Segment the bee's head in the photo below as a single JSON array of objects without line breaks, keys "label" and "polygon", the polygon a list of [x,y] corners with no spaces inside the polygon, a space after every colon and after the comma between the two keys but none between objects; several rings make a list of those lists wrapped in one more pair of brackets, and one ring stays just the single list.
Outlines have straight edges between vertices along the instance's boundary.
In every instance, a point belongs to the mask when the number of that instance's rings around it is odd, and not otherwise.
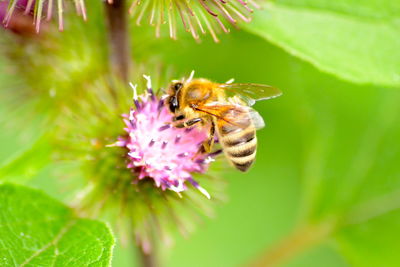
[{"label": "bee's head", "polygon": [[169,95],[166,101],[166,103],[170,111],[173,113],[179,108],[179,104],[178,97],[179,92],[183,86],[183,83],[179,81],[173,81],[169,87],[168,91],[168,95]]}]

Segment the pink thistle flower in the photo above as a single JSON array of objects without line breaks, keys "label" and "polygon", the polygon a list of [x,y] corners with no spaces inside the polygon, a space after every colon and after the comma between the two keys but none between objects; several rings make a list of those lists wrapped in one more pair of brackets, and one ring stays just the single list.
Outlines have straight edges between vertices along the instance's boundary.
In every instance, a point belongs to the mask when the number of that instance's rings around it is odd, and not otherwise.
[{"label": "pink thistle flower", "polygon": [[159,99],[154,93],[151,87],[150,77],[144,76],[147,80],[147,89],[146,94],[137,96],[136,90],[136,86],[131,85],[134,91],[134,99],[135,108],[131,108],[129,114],[123,114],[126,135],[119,137],[117,142],[110,146],[117,146],[127,148],[127,168],[131,169],[135,176],[139,179],[150,178],[154,180],[156,186],[160,187],[164,190],[169,189],[178,193],[187,189],[187,181],[196,188],[208,198],[211,198],[207,191],[201,187],[192,177],[192,173],[203,173],[207,170],[209,163],[213,161],[213,157],[221,152],[207,153],[200,152],[202,144],[206,139],[209,131],[208,127],[196,127],[184,129],[180,129],[173,127],[170,123],[172,120],[172,115],[165,106],[163,98]]}]

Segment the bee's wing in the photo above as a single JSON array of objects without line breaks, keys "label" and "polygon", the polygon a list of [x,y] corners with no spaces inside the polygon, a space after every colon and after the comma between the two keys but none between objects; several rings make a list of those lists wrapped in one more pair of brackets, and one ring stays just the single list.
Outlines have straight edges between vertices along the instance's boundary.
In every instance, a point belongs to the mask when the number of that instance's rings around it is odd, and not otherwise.
[{"label": "bee's wing", "polygon": [[274,87],[267,85],[247,83],[233,83],[231,84],[220,84],[219,87],[224,89],[228,97],[232,97],[238,95],[247,105],[252,106],[256,101],[260,100],[264,100],[277,97],[283,93],[278,89]]},{"label": "bee's wing", "polygon": [[235,104],[227,104],[214,102],[209,104],[197,107],[196,106],[196,110],[207,114],[215,117],[219,120],[221,120],[233,125],[243,128],[248,127],[248,119],[251,119],[253,126],[257,129],[264,128],[265,124],[263,119],[257,111],[248,106],[239,105]]},{"label": "bee's wing", "polygon": [[264,120],[260,114],[255,110],[249,107],[246,107],[249,109],[249,113],[254,126],[257,130],[265,127],[265,123]]}]

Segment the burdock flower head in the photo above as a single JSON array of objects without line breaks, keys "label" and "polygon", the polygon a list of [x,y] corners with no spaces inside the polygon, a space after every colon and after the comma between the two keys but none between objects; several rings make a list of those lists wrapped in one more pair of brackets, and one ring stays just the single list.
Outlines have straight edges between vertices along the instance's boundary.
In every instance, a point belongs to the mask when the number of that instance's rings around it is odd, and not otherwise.
[{"label": "burdock flower head", "polygon": [[[192,231],[196,222],[204,215],[213,216],[213,204],[223,199],[224,182],[217,172],[219,162],[213,162],[219,152],[206,153],[200,149],[208,134],[209,128],[198,126],[186,129],[178,129],[171,125],[172,115],[164,104],[164,97],[153,90],[148,76],[147,85],[132,86],[134,94],[125,84],[111,82],[107,79],[100,80],[82,91],[77,92],[76,101],[62,107],[63,116],[57,120],[58,127],[54,133],[54,145],[59,152],[53,156],[60,160],[77,161],[76,175],[68,174],[68,181],[72,186],[79,185],[73,199],[73,204],[81,214],[96,217],[104,217],[113,223],[121,241],[134,237],[144,251],[150,251],[156,239],[171,244],[176,229],[185,235]],[[78,178],[83,176],[84,183]],[[69,178],[73,176],[79,180]]]},{"label": "burdock flower head", "polygon": [[190,33],[195,39],[199,39],[201,34],[209,33],[217,43],[219,41],[217,34],[221,32],[229,33],[229,25],[236,27],[239,21],[247,22],[251,22],[251,14],[254,8],[259,10],[260,6],[253,0],[196,0],[192,1],[188,0],[173,0],[169,1],[159,0],[146,1],[138,0],[134,0],[129,11],[136,21],[136,25],[140,25],[143,20],[147,20],[149,24],[155,26],[156,30],[156,37],[160,36],[160,29],[162,24],[168,24],[169,30],[169,36],[175,40],[177,37],[177,21],[181,21],[185,30]]},{"label": "burdock flower head", "polygon": [[[173,0],[169,1],[159,0],[133,0],[128,11],[139,26],[144,20],[156,28],[156,37],[160,36],[161,28],[162,24],[168,24],[169,37],[177,39],[177,35],[179,20],[181,22],[185,31],[190,32],[193,37],[198,40],[202,34],[209,33],[216,42],[219,41],[217,34],[222,32],[229,33],[229,25],[237,28],[240,22],[251,22],[251,14],[254,9],[259,9],[260,7],[255,0]],[[3,17],[2,22],[5,27],[9,27],[13,23],[12,18],[21,14],[31,14],[33,18],[33,23],[37,32],[39,31],[43,20],[48,21],[57,16],[60,31],[64,29],[63,16],[66,5],[64,0],[0,0],[3,6],[7,5],[7,11],[2,13],[0,9],[0,18]],[[75,6],[77,14],[81,16],[86,20],[87,14],[84,0],[72,0]],[[121,11],[128,12],[125,8],[125,0],[106,0],[106,5],[115,5],[122,6]],[[89,9],[94,4],[87,1],[90,4]],[[119,16],[125,16],[122,12]]]},{"label": "burdock flower head", "polygon": [[147,82],[147,90],[145,95],[137,96],[136,86],[132,86],[134,93],[134,102],[135,108],[131,108],[129,114],[123,114],[123,118],[125,125],[125,135],[120,137],[114,145],[126,148],[127,168],[131,169],[134,179],[153,179],[156,186],[164,190],[168,189],[179,193],[187,189],[187,182],[199,190],[210,199],[210,196],[206,190],[201,187],[192,177],[192,173],[203,173],[207,170],[209,163],[213,161],[216,153],[209,154],[200,152],[203,143],[207,138],[208,127],[198,127],[183,129],[179,129],[171,126],[172,116],[164,104],[164,100],[157,97],[152,90],[150,77],[146,76]]}]

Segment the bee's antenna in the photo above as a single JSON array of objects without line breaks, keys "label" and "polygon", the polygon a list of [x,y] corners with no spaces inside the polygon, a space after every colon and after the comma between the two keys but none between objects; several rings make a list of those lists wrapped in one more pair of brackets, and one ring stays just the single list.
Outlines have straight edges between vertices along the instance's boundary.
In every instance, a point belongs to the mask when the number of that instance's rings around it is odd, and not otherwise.
[{"label": "bee's antenna", "polygon": [[187,82],[189,82],[193,79],[195,71],[193,69],[189,77],[186,81]]}]

